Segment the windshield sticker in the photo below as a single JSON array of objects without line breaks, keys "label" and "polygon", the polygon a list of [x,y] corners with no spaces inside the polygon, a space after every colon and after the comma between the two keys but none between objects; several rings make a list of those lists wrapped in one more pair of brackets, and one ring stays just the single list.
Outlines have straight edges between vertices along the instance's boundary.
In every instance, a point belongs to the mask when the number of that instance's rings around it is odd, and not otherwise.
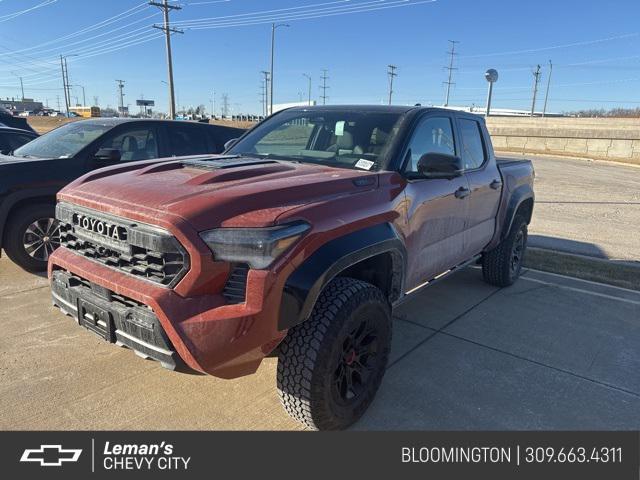
[{"label": "windshield sticker", "polygon": [[364,159],[359,159],[357,163],[355,165],[356,168],[360,168],[366,170],[370,170],[374,164],[375,162]]},{"label": "windshield sticker", "polygon": [[338,136],[343,136],[344,134],[345,121],[337,121],[335,127],[335,135]]}]

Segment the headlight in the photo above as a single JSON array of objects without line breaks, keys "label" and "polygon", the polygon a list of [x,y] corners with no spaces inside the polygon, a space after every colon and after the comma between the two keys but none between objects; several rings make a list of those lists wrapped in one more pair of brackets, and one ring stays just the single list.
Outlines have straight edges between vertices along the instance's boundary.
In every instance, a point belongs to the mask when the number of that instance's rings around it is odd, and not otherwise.
[{"label": "headlight", "polygon": [[216,228],[199,234],[212,251],[216,259],[230,262],[247,263],[251,268],[258,269],[266,268],[299,239],[311,226],[303,221],[284,225],[262,228]]}]

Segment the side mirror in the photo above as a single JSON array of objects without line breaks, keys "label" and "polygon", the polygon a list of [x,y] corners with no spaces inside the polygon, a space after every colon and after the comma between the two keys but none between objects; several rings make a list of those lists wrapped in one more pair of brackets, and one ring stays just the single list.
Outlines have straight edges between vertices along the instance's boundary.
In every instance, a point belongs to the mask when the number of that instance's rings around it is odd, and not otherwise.
[{"label": "side mirror", "polygon": [[238,140],[238,138],[234,138],[227,141],[224,145],[224,151],[225,151],[231,148]]},{"label": "side mirror", "polygon": [[424,177],[433,178],[454,178],[462,175],[463,169],[462,161],[459,157],[447,154],[431,152],[424,155],[419,159],[417,166],[418,173]]},{"label": "side mirror", "polygon": [[120,150],[112,148],[101,148],[94,154],[94,158],[97,162],[102,163],[118,163],[121,159],[121,154]]}]

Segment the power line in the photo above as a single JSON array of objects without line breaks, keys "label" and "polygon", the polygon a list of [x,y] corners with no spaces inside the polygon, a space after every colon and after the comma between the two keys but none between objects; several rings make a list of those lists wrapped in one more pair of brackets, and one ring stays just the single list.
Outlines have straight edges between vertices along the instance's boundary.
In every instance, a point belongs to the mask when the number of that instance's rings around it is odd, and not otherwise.
[{"label": "power line", "polygon": [[532,53],[557,49],[566,48],[596,44],[605,42],[634,37],[640,35],[640,32],[632,32],[634,33],[623,34],[614,36],[591,40],[556,45],[544,47],[512,51],[499,52],[483,54],[471,55],[466,56],[462,58],[477,58],[484,57],[508,55],[528,53]]},{"label": "power line", "polygon": [[328,70],[327,69],[323,69],[322,71],[323,73],[321,77],[322,83],[319,88],[322,90],[322,94],[320,97],[322,100],[322,104],[326,106],[326,101],[328,98],[326,91],[331,87],[327,86],[327,81],[329,78],[327,75]]},{"label": "power line", "polygon": [[381,0],[366,3],[377,3],[379,6],[373,5],[361,4],[351,7],[337,8],[324,12],[313,11],[278,15],[256,16],[255,18],[237,19],[222,21],[212,21],[202,24],[196,19],[184,24],[179,25],[185,28],[192,30],[235,27],[271,23],[275,21],[287,21],[304,20],[329,17],[349,14],[370,12],[387,9],[414,6],[422,4],[434,3],[437,0],[420,0],[416,1],[408,0],[392,0],[391,2],[380,5]]},{"label": "power line", "polygon": [[453,67],[454,62],[454,58],[457,54],[455,51],[455,45],[460,41],[449,40],[450,46],[451,44],[451,49],[447,52],[450,56],[450,61],[448,67],[444,67],[448,72],[448,81],[444,82],[447,86],[446,90],[446,94],[444,106],[448,106],[449,103],[451,86],[455,84],[452,80],[453,71],[458,69]]},{"label": "power line", "polygon": [[172,33],[185,33],[181,30],[177,29],[171,27],[169,21],[169,14],[170,10],[181,10],[182,7],[175,5],[169,5],[167,0],[163,0],[162,4],[153,1],[149,1],[149,5],[156,6],[162,9],[164,21],[163,26],[153,25],[153,27],[161,30],[165,33],[167,61],[168,77],[169,99],[169,116],[171,119],[175,119],[175,99],[172,58],[171,43],[170,38]]},{"label": "power line", "polygon": [[395,72],[397,68],[397,66],[393,65],[388,65],[388,71],[387,73],[389,81],[388,103],[390,106],[392,103],[393,88],[394,78],[398,75]]}]

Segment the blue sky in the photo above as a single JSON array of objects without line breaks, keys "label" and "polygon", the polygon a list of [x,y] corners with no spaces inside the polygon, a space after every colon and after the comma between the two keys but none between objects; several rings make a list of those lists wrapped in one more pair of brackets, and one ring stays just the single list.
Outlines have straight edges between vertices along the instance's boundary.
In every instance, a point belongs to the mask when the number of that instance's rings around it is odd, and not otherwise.
[{"label": "blue sky", "polygon": [[[172,13],[172,20],[182,23],[185,34],[172,36],[178,107],[204,104],[208,109],[215,89],[217,110],[225,93],[234,112],[260,112],[260,71],[269,68],[270,21],[284,19],[291,27],[277,30],[275,103],[295,101],[308,89],[304,72],[313,76],[312,96],[318,100],[321,69],[329,69],[329,103],[381,103],[387,98],[387,64],[398,65],[394,104],[443,104],[448,40],[458,40],[451,105],[484,105],[486,95],[485,68],[496,68],[501,75],[494,91],[494,107],[530,109],[533,67],[542,64],[541,93],[538,105],[541,109],[550,59],[554,64],[548,111],[567,111],[583,108],[640,107],[640,4],[639,0],[591,1],[438,0],[428,3],[417,0],[238,0],[220,1],[182,0],[183,9]],[[155,99],[159,110],[167,110],[165,42],[150,25],[161,20],[160,11],[137,0],[0,0],[0,98],[20,96],[18,76],[23,76],[25,95],[56,105],[56,95],[62,96],[58,54],[82,54],[68,59],[71,84],[84,85],[88,104],[97,96],[101,106],[117,106],[116,78],[125,80],[126,104],[140,97]],[[370,8],[378,10],[343,15],[325,16],[333,12]],[[223,23],[231,27],[194,29],[196,25],[209,27]],[[316,12],[311,19],[299,19],[306,12]],[[73,95],[82,98],[82,90],[75,86]],[[385,8],[403,3],[408,5],[397,8]]]}]

